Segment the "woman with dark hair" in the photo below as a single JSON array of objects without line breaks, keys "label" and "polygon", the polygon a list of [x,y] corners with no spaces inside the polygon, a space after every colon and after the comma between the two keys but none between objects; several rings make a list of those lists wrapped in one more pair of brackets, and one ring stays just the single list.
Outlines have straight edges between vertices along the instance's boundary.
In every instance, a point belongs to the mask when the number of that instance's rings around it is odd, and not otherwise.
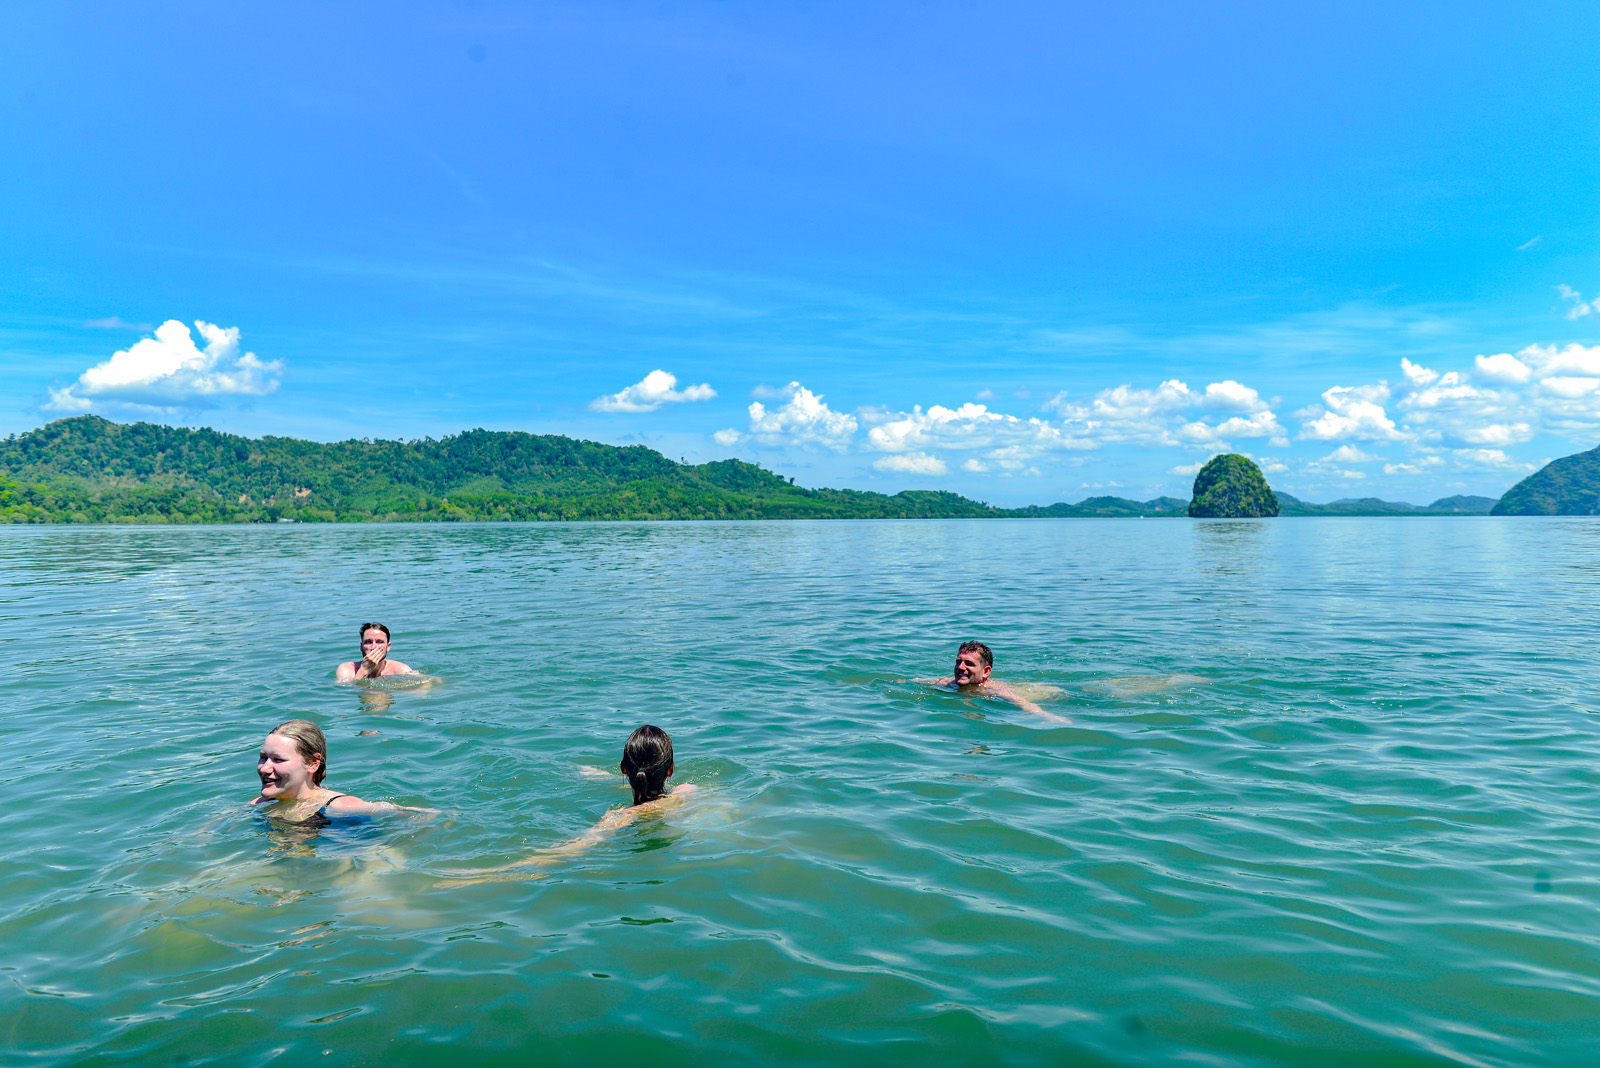
[{"label": "woman with dark hair", "polygon": [[627,739],[620,764],[621,771],[628,777],[633,793],[633,805],[638,806],[667,796],[665,782],[674,772],[672,741],[666,732],[656,726],[647,724],[635,730]]},{"label": "woman with dark hair", "polygon": [[[506,876],[494,874],[524,867],[551,864],[565,856],[587,850],[615,831],[632,823],[641,816],[667,811],[676,807],[699,789],[693,784],[681,783],[667,790],[666,781],[675,771],[672,741],[665,731],[653,725],[645,725],[634,731],[625,744],[619,769],[628,777],[634,801],[628,806],[611,810],[589,830],[570,840],[542,850],[532,857],[500,867],[472,872],[455,872],[458,877],[440,885],[452,885],[509,878],[537,878],[541,875]],[[606,774],[596,769],[584,769],[587,774]]]},{"label": "woman with dark hair", "polygon": [[[628,779],[633,795],[631,806],[611,810],[593,827],[582,835],[544,851],[544,855],[574,852],[589,848],[610,833],[633,822],[640,816],[673,808],[699,789],[694,784],[682,783],[667,790],[666,782],[675,772],[672,742],[668,734],[659,727],[647,724],[635,730],[627,739],[619,767]],[[521,863],[538,863],[541,855]]]},{"label": "woman with dark hair", "polygon": [[343,681],[397,675],[416,675],[421,674],[405,664],[388,658],[391,639],[390,629],[385,625],[377,622],[362,623],[359,631],[361,660],[340,663],[336,671],[336,680]]},{"label": "woman with dark hair", "polygon": [[261,784],[260,794],[250,804],[272,806],[266,811],[274,818],[285,822],[319,826],[330,822],[330,813],[336,815],[398,810],[400,806],[385,802],[367,802],[351,795],[338,793],[321,785],[327,770],[327,746],[324,734],[315,724],[305,720],[290,720],[276,726],[267,736],[259,753],[257,769]]}]

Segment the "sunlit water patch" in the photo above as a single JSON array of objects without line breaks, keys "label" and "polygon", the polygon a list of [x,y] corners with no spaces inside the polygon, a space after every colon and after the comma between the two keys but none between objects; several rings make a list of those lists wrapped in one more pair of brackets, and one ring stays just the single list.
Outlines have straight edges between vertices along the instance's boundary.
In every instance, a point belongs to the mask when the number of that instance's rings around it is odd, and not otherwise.
[{"label": "sunlit water patch", "polygon": [[[4,850],[0,850],[0,1011],[9,1064],[517,1063],[1575,1065],[1600,1054],[1600,802],[1593,686],[1600,522],[1405,518],[1240,522],[1024,521],[188,529],[0,530]],[[295,716],[317,720],[331,740],[329,786],[433,811],[286,828],[253,809],[255,753],[267,728]],[[628,794],[614,768],[629,730],[648,721],[670,730],[693,801],[514,878],[468,879],[579,835]],[[995,647],[997,677],[1070,724],[1053,723],[996,698],[931,689],[967,637]],[[394,655],[437,679],[333,683],[369,618],[394,628]]]}]

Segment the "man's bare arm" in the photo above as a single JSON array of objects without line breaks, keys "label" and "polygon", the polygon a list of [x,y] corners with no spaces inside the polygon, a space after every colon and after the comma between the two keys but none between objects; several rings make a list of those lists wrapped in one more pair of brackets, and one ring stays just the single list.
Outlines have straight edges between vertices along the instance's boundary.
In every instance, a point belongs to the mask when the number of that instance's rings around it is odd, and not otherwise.
[{"label": "man's bare arm", "polygon": [[1002,682],[991,680],[983,686],[987,692],[1010,702],[1020,709],[1057,723],[1070,723],[1069,719],[1047,711],[1037,704],[1019,694],[1009,686]]}]

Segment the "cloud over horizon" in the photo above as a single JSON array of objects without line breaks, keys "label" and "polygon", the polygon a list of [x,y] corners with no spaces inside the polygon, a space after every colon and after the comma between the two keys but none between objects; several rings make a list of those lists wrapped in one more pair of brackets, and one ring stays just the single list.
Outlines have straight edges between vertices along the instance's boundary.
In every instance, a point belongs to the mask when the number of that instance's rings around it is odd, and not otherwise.
[{"label": "cloud over horizon", "polygon": [[1472,370],[1440,372],[1402,358],[1400,379],[1352,386],[1336,386],[1324,391],[1321,401],[1296,414],[1303,418],[1301,440],[1395,443],[1423,450],[1452,449],[1468,466],[1519,464],[1503,452],[1504,447],[1523,444],[1545,433],[1581,443],[1600,435],[1600,347],[1571,344],[1563,347],[1530,345],[1513,354],[1505,352],[1475,356]]},{"label": "cloud over horizon", "polygon": [[85,414],[107,404],[165,411],[204,406],[214,398],[225,396],[264,396],[277,390],[283,361],[262,361],[252,352],[240,352],[238,327],[223,328],[197,319],[194,326],[206,343],[204,349],[198,348],[188,326],[177,320],[168,320],[156,329],[153,337],[144,338],[102,363],[89,368],[70,386],[49,389],[49,400],[41,406],[47,410]]},{"label": "cloud over horizon", "polygon": [[[774,445],[822,446],[836,452],[845,453],[858,427],[857,417],[831,409],[821,395],[814,393],[796,381],[780,388],[756,386],[755,395],[785,402],[770,409],[760,401],[753,401],[748,407],[748,435],[763,444]],[[719,444],[730,446],[744,437],[736,430],[729,428],[712,435]]]},{"label": "cloud over horizon", "polygon": [[[1179,449],[1206,457],[1247,446],[1294,451],[1260,459],[1264,470],[1292,479],[1352,481],[1378,476],[1517,475],[1538,467],[1511,450],[1546,434],[1579,441],[1600,435],[1600,346],[1529,345],[1519,351],[1477,355],[1468,369],[1439,371],[1403,356],[1395,378],[1327,386],[1313,403],[1293,413],[1300,425],[1293,438],[1273,409],[1282,402],[1234,379],[1220,379],[1197,389],[1174,377],[1146,387],[1128,381],[1078,399],[1063,391],[1047,395],[1040,415],[1008,414],[983,403],[835,410],[796,380],[781,388],[757,386],[752,393],[781,403],[751,403],[749,430],[723,429],[712,437],[725,448],[747,440],[773,446],[825,447],[837,453],[860,455],[874,471],[923,476],[957,474],[989,478],[1039,474],[1045,460],[1109,462],[1108,450],[1120,446]],[[1168,476],[1192,475],[1198,464],[1186,461],[1166,468]],[[1296,456],[1295,441],[1331,446],[1318,453]]]},{"label": "cloud over horizon", "polygon": [[[929,448],[975,451],[1004,470],[1022,470],[1028,461],[1051,451],[1089,450],[1097,447],[1093,441],[1068,435],[1059,427],[1039,418],[1023,418],[989,410],[985,405],[968,402],[955,410],[935,404],[925,412],[917,405],[909,412],[864,411],[863,418],[876,424],[867,432],[867,447],[875,451],[924,455]],[[878,469],[895,469],[876,462]],[[970,465],[966,470],[979,471]]]},{"label": "cloud over horizon", "polygon": [[875,461],[872,465],[877,470],[916,475],[945,475],[949,470],[947,463],[935,456],[921,452],[888,455]]},{"label": "cloud over horizon", "polygon": [[[1203,391],[1191,390],[1183,380],[1168,379],[1152,389],[1135,388],[1130,382],[1100,391],[1085,402],[1074,402],[1064,390],[1047,398],[1044,407],[1057,411],[1072,434],[1104,444],[1130,444],[1150,446],[1230,447],[1229,438],[1268,438],[1274,447],[1288,447],[1288,438],[1273,412],[1256,390],[1229,379],[1208,384]],[[1187,417],[1194,407],[1209,412],[1235,413],[1214,423]]]},{"label": "cloud over horizon", "polygon": [[677,380],[675,375],[657,368],[648,374],[640,381],[614,394],[599,397],[589,403],[589,409],[598,412],[614,412],[637,413],[654,411],[666,404],[709,400],[718,395],[707,382],[690,386],[681,391],[676,390]]}]

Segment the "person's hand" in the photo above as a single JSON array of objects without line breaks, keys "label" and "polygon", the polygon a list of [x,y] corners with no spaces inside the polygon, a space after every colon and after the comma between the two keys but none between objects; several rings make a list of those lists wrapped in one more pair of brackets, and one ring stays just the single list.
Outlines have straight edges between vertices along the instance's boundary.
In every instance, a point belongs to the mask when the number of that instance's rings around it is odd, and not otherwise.
[{"label": "person's hand", "polygon": [[363,649],[363,659],[358,672],[358,676],[367,678],[381,676],[385,667],[388,645],[375,645]]}]

